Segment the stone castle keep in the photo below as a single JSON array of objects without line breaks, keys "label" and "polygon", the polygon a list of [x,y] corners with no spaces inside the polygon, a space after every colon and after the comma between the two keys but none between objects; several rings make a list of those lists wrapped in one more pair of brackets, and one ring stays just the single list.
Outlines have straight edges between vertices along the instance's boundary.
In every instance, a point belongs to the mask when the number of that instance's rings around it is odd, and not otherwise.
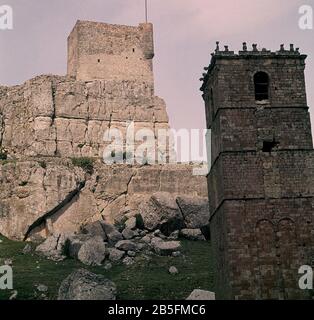
[{"label": "stone castle keep", "polygon": [[[55,237],[58,246],[62,234],[83,232],[84,228],[95,222],[109,226],[122,224],[140,215],[147,231],[153,233],[157,231],[170,238],[174,231],[198,230],[204,239],[209,224],[216,271],[216,293],[218,299],[277,299],[310,298],[309,291],[298,288],[298,269],[303,265],[313,265],[314,253],[314,154],[304,75],[306,57],[291,45],[288,51],[282,45],[279,51],[258,50],[255,44],[252,51],[243,43],[243,50],[236,54],[226,46],[224,51],[220,50],[219,43],[203,78],[202,90],[206,108],[207,127],[211,130],[211,169],[207,177],[193,175],[194,166],[190,164],[104,164],[103,151],[112,142],[104,141],[104,132],[115,127],[125,133],[130,122],[134,122],[135,130],[146,128],[152,130],[158,143],[158,130],[170,128],[165,102],[154,94],[153,59],[154,55],[153,26],[149,22],[135,27],[83,21],[78,21],[68,39],[68,68],[66,76],[42,75],[17,86],[0,86],[0,234],[12,239],[31,240]],[[166,159],[172,147],[156,144],[157,154]]]},{"label": "stone castle keep", "polygon": [[[154,80],[152,62],[154,53],[152,24],[141,24],[137,27],[112,25],[94,22],[78,21],[68,39],[68,76],[43,75],[30,80],[21,85],[10,87],[0,86],[0,150],[6,150],[7,160],[0,162],[0,233],[8,237],[21,240],[37,236],[45,237],[53,233],[77,231],[83,224],[101,219],[111,223],[118,222],[137,213],[139,205],[156,192],[164,192],[175,197],[182,194],[197,199],[207,199],[206,177],[192,175],[192,166],[188,164],[140,165],[105,165],[102,161],[104,149],[110,142],[105,142],[103,138],[107,129],[116,128],[125,133],[129,121],[134,121],[135,130],[142,128],[148,128],[157,134],[158,129],[169,129],[168,118],[164,101],[154,95]],[[86,157],[94,159],[93,170],[87,173],[77,165],[73,165],[73,158],[80,159]]]},{"label": "stone castle keep", "polygon": [[283,45],[278,52],[259,51],[255,44],[250,52],[245,43],[238,55],[227,48],[222,52],[217,42],[217,48],[204,75],[202,88],[206,109],[207,126],[212,130],[212,164],[208,180],[210,204],[210,213],[211,237],[216,265],[216,291],[218,299],[282,299],[309,298],[310,294],[308,290],[300,290],[298,284],[299,278],[298,269],[303,265],[313,265],[314,253],[314,154],[310,120],[306,96],[304,73],[306,56],[301,54],[291,45],[289,50],[285,50]]}]

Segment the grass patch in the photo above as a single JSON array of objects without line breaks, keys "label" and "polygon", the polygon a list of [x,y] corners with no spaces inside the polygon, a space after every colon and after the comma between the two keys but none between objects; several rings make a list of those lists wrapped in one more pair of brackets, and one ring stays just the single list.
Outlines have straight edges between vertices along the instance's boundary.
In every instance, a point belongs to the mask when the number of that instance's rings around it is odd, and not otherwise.
[{"label": "grass patch", "polygon": [[86,157],[82,157],[80,158],[72,158],[71,160],[73,165],[81,168],[86,172],[90,174],[94,173],[93,172],[94,166],[94,160],[90,158]]},{"label": "grass patch", "polygon": [[[47,285],[49,289],[48,294],[49,299],[55,299],[61,282],[72,272],[79,268],[84,268],[96,273],[105,275],[109,279],[115,282],[118,288],[118,300],[149,300],[153,299],[162,300],[172,299],[179,300],[184,299],[195,289],[213,290],[213,279],[212,260],[210,246],[209,242],[202,242],[182,241],[182,251],[185,256],[175,258],[171,257],[167,257],[151,256],[151,260],[147,261],[144,257],[138,256],[134,265],[130,266],[118,265],[114,265],[112,269],[107,271],[102,267],[88,267],[75,260],[69,259],[62,262],[53,262],[33,254],[21,254],[26,243],[11,241],[1,237],[2,242],[0,244],[0,266],[5,258],[13,258],[14,289],[18,291],[18,299],[28,300],[37,298],[35,285],[42,284]],[[12,292],[0,290],[0,300],[8,299]],[[169,274],[168,270],[170,266],[174,266],[178,268],[179,274],[174,276]]]}]

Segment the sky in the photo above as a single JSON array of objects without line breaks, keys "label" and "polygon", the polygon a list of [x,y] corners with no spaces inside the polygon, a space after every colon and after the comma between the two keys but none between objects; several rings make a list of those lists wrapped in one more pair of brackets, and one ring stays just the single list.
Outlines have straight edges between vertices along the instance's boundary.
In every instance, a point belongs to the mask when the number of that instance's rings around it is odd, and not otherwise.
[{"label": "sky", "polygon": [[[155,46],[154,67],[156,94],[165,99],[172,128],[205,128],[205,115],[204,106],[199,89],[201,84],[199,80],[204,67],[209,65],[211,51],[215,50],[215,43],[218,39],[222,45],[227,44],[231,50],[239,51],[243,42],[257,43],[260,48],[277,50],[283,42],[288,49],[290,42],[300,49],[301,53],[308,54],[306,73],[308,101],[312,115],[312,121],[314,125],[314,82],[312,78],[314,70],[314,30],[303,30],[299,29],[300,5],[311,5],[314,9],[314,0],[261,0],[257,1],[247,0],[218,1],[206,0],[148,0],[148,20],[154,24]],[[116,24],[137,25],[145,20],[144,0],[0,0],[0,5],[5,4],[12,6],[14,29],[5,31],[0,30],[0,85],[13,85],[22,83],[28,79],[41,74],[65,74],[67,53],[66,39],[77,20],[89,20]]]}]

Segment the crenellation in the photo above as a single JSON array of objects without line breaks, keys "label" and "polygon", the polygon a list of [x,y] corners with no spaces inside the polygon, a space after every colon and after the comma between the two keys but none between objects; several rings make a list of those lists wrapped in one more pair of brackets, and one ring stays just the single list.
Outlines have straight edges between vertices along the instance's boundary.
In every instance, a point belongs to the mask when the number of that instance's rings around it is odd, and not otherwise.
[{"label": "crenellation", "polygon": [[247,44],[243,42],[243,50],[238,54],[229,54],[219,51],[218,44],[203,82],[202,90],[205,103],[207,126],[212,131],[212,164],[208,179],[211,221],[210,219],[212,241],[216,267],[216,291],[218,299],[311,299],[310,293],[298,287],[298,268],[303,265],[311,265],[314,248],[312,233],[314,217],[314,154],[310,118],[307,104],[304,73],[306,55],[302,55],[293,45],[287,51],[282,44],[279,51],[258,50],[257,45],[253,44],[252,51],[248,51]]}]

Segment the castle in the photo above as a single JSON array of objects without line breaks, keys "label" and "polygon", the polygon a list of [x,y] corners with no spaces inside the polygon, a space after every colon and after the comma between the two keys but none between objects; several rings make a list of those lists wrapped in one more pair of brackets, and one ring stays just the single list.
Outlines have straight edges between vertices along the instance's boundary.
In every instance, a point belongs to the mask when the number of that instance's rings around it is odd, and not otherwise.
[{"label": "castle", "polygon": [[297,272],[302,265],[313,265],[314,249],[314,155],[310,119],[306,96],[304,73],[306,56],[300,53],[292,44],[287,51],[282,44],[279,51],[258,50],[254,43],[252,50],[248,50],[246,42],[238,55],[227,47],[221,51],[218,43],[210,64],[204,75],[202,88],[206,109],[207,126],[212,132],[212,164],[208,179],[211,218],[210,219],[211,237],[214,253],[217,273],[216,278],[216,290],[218,299],[297,299],[310,297],[310,291],[300,289],[298,283],[300,276]]},{"label": "castle", "polygon": [[[313,257],[314,159],[313,145],[304,78],[305,56],[291,45],[288,51],[282,45],[279,51],[258,50],[255,44],[252,51],[243,43],[243,50],[236,54],[227,47],[222,51],[218,45],[202,79],[202,88],[206,109],[207,126],[212,132],[212,151],[211,168],[208,178],[192,175],[193,168],[190,164],[107,165],[102,162],[103,150],[109,143],[102,138],[108,127],[126,131],[129,122],[133,121],[136,128],[149,128],[157,134],[159,128],[169,128],[165,102],[155,95],[152,60],[154,53],[152,24],[146,23],[134,28],[79,20],[68,38],[68,74],[64,76],[40,76],[14,87],[0,86],[0,233],[12,239],[25,240],[65,232],[75,232],[87,223],[100,220],[115,223],[136,215],[140,204],[156,192],[163,192],[172,197],[187,195],[196,203],[209,197],[211,238],[216,266],[216,291],[218,299],[278,299],[309,298],[309,292],[298,287],[298,269],[303,265],[311,265]],[[84,167],[85,158],[94,160],[92,167]]]},{"label": "castle", "polygon": [[[46,237],[50,234],[60,232],[76,232],[83,224],[103,219],[113,224],[137,213],[139,204],[156,192],[166,192],[170,194],[207,198],[206,177],[193,175],[193,166],[186,164],[170,164],[134,165],[122,164],[108,165],[103,163],[103,155],[105,148],[112,142],[104,140],[104,133],[109,129],[117,129],[125,133],[130,122],[134,123],[135,131],[144,128],[155,133],[156,141],[160,129],[169,129],[168,118],[165,102],[154,94],[153,58],[154,52],[152,23],[145,23],[135,27],[85,21],[78,21],[68,39],[68,74],[64,76],[45,75],[34,78],[21,85],[10,87],[0,86],[0,149],[5,151],[5,161],[0,162],[0,233],[8,237],[21,240],[39,236]],[[85,158],[94,159],[93,168],[84,172],[76,163],[84,163]],[[158,144],[158,152],[168,150]]]}]

